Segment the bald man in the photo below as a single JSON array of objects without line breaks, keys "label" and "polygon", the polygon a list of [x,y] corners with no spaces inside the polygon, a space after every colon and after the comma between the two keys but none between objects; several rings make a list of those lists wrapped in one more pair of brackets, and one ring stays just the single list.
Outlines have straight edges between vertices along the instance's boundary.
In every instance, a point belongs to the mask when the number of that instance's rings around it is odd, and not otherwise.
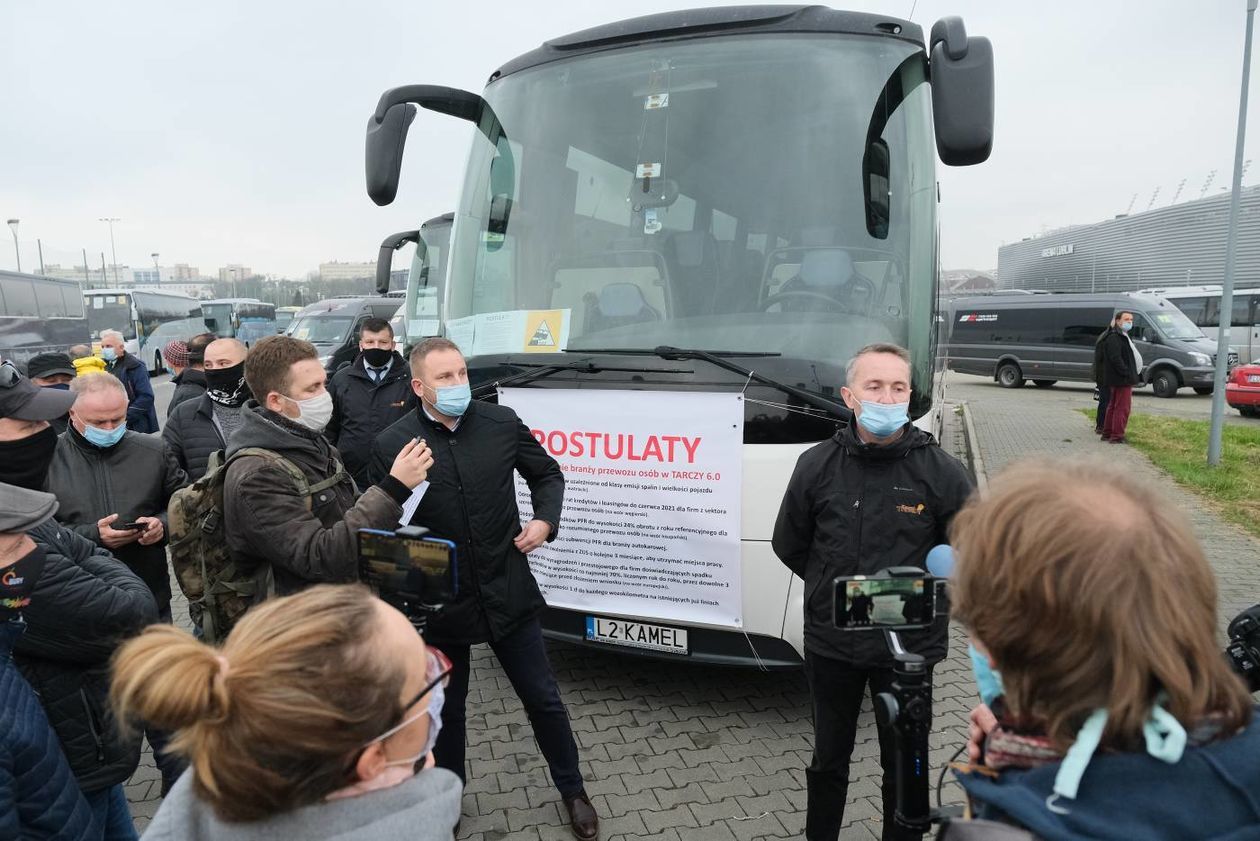
[{"label": "bald man", "polygon": [[162,434],[180,464],[193,482],[205,474],[209,455],[225,448],[228,440],[239,426],[244,403],[252,397],[244,378],[244,365],[248,348],[234,337],[213,340],[204,350],[204,363],[207,391],[202,397],[182,403],[172,413]]}]

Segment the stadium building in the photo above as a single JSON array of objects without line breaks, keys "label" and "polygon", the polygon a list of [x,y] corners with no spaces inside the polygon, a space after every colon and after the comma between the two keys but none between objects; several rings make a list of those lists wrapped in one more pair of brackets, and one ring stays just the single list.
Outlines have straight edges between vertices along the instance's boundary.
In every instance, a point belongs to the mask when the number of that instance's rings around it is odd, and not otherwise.
[{"label": "stadium building", "polygon": [[[1130,215],[1122,214],[1097,224],[1068,227],[999,247],[998,284],[1002,289],[1037,289],[1058,292],[1112,292],[1177,286],[1221,284],[1223,280],[1230,200],[1230,193],[1225,193]],[[1260,185],[1242,189],[1240,202],[1239,233],[1235,281],[1237,287],[1260,287]]]}]

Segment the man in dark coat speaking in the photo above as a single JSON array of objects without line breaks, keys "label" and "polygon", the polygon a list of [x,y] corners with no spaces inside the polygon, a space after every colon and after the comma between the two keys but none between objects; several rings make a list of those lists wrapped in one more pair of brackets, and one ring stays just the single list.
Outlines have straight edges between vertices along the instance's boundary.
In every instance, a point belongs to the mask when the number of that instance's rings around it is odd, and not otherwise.
[{"label": "man in dark coat speaking", "polygon": [[[564,493],[563,472],[509,407],[471,400],[465,359],[454,342],[432,337],[415,346],[410,359],[412,389],[420,399],[419,407],[378,435],[369,472],[372,479],[383,477],[391,460],[410,440],[425,439],[434,454],[427,482],[412,493],[420,498],[409,521],[457,544],[458,598],[430,620],[426,639],[446,653],[453,665],[442,713],[443,724],[434,752],[437,764],[465,776],[465,703],[469,682],[471,645],[488,641],[524,706],[565,807],[575,836],[585,841],[598,835],[598,818],[586,794],[568,716],[544,648],[539,615],[545,604],[525,556],[557,535]],[[519,472],[530,488],[535,519],[521,525],[513,471]]]}]

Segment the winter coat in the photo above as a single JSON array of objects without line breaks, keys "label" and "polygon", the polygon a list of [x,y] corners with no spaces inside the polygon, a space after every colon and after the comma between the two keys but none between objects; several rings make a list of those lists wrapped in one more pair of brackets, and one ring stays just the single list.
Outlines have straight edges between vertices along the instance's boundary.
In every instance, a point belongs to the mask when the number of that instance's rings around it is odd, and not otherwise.
[{"label": "winter coat", "polygon": [[190,482],[195,482],[205,474],[211,453],[225,449],[226,443],[213,416],[214,403],[204,394],[199,398],[187,401],[169,416],[161,434],[178,464],[188,475]]},{"label": "winter coat", "polygon": [[158,619],[155,601],[146,584],[106,551],[51,520],[28,533],[47,554],[44,569],[24,614],[28,629],[15,646],[15,661],[39,696],[83,791],[91,793],[126,781],[136,769],[140,754],[139,734],[124,735],[116,725],[108,700],[111,656],[122,641]]},{"label": "winter coat", "polygon": [[1115,331],[1109,327],[1098,336],[1094,348],[1094,352],[1090,375],[1093,382],[1099,386],[1104,386],[1103,379],[1103,374],[1105,366],[1104,361],[1104,351],[1105,341],[1110,334]]},{"label": "winter coat", "polygon": [[1017,824],[1047,841],[1074,839],[1215,839],[1219,841],[1253,841],[1260,838],[1260,710],[1255,709],[1250,726],[1231,738],[1186,748],[1181,760],[1172,765],[1142,753],[1096,753],[1087,766],[1076,799],[1056,799],[1053,809],[1047,808],[1060,762],[1027,770],[1003,770],[994,778],[977,773],[957,774],[972,801],[976,817]]},{"label": "winter coat", "polygon": [[12,660],[12,647],[26,627],[22,621],[0,622],[0,839],[48,839],[52,841],[74,841],[99,836],[101,831],[69,765],[37,695],[20,673]]},{"label": "winter coat", "polygon": [[338,371],[332,378],[328,388],[334,399],[334,414],[324,434],[342,455],[346,467],[361,489],[369,486],[368,471],[373,446],[377,436],[388,427],[403,417],[417,405],[417,399],[411,387],[411,373],[406,361],[395,351],[389,369],[381,383],[374,383],[366,369],[362,352],[354,362]]},{"label": "winter coat", "polygon": [[[885,446],[865,444],[851,425],[801,455],[786,490],[772,536],[772,548],[783,563],[804,580],[804,642],[808,652],[861,667],[891,667],[893,659],[882,633],[837,630],[833,623],[833,581],[836,576],[871,575],[893,566],[925,567],[927,552],[935,545],[948,543],[948,526],[972,492],[973,482],[962,465],[939,447],[932,436],[907,423],[899,440]],[[948,620],[938,603],[938,619],[930,629],[900,633],[906,648],[935,663],[945,658]]]},{"label": "winter coat", "polygon": [[[57,496],[60,506],[57,515],[59,521],[78,534],[100,545],[98,520],[111,514],[119,514],[116,524],[134,521],[137,517],[156,516],[167,528],[167,509],[171,493],[188,483],[187,477],[161,438],[128,431],[117,445],[105,450],[90,443],[71,426],[60,438],[49,470],[46,489]],[[113,554],[144,580],[157,600],[160,614],[167,615],[171,596],[166,550],[168,534],[160,541],[147,547],[134,542],[113,550]]]},{"label": "winter coat", "polygon": [[1102,385],[1109,387],[1130,386],[1137,385],[1140,381],[1137,363],[1129,336],[1121,330],[1112,330],[1103,340]]},{"label": "winter coat", "polygon": [[108,366],[102,358],[95,356],[89,356],[73,360],[73,364],[76,372],[76,376],[83,376],[90,373],[104,373],[108,372]]},{"label": "winter coat", "polygon": [[243,823],[230,823],[220,820],[209,805],[198,797],[192,783],[192,771],[184,773],[164,800],[143,836],[143,841],[288,841],[296,838],[311,841],[451,841],[460,813],[462,786],[455,774],[445,769],[430,768],[396,786],[357,796],[312,804],[259,821]]},{"label": "winter coat", "polygon": [[565,481],[559,465],[541,446],[511,408],[473,400],[454,431],[428,418],[421,407],[379,435],[374,450],[372,475],[382,475],[409,439],[423,437],[434,452],[434,463],[428,474],[429,486],[409,522],[429,528],[433,536],[455,541],[459,591],[456,601],[430,620],[428,637],[460,644],[500,639],[537,614],[546,605],[525,557],[512,542],[522,529],[513,472],[517,470],[529,485],[535,518],[551,524],[550,542],[557,534],[562,509]]},{"label": "winter coat", "polygon": [[129,402],[127,413],[127,424],[130,431],[138,433],[151,433],[159,431],[159,422],[155,406],[155,400],[148,369],[138,357],[128,353],[111,363],[107,363],[108,370],[123,383]]},{"label": "winter coat", "polygon": [[175,390],[167,409],[166,414],[168,421],[177,407],[185,402],[195,400],[205,394],[208,388],[208,383],[204,371],[188,367],[171,381],[175,386]]},{"label": "winter coat", "polygon": [[[409,490],[398,480],[388,476],[356,498],[356,487],[348,473],[334,486],[311,497],[299,496],[294,478],[282,468],[259,457],[245,456],[229,464],[224,486],[224,521],[227,540],[233,556],[246,572],[270,563],[278,592],[283,595],[312,584],[353,582],[358,579],[357,530],[365,528],[396,529]],[[303,471],[310,486],[334,476],[341,456],[323,436],[248,401],[240,428],[232,435],[226,452],[228,457],[245,448],[264,448],[284,456]]]}]

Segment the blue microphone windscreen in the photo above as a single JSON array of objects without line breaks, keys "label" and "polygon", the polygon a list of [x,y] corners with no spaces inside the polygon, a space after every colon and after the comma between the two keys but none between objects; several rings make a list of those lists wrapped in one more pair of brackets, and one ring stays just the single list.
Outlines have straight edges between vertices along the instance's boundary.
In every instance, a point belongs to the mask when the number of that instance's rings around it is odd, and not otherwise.
[{"label": "blue microphone windscreen", "polygon": [[947,544],[940,544],[932,548],[928,553],[926,559],[926,568],[931,575],[940,578],[948,578],[952,572],[955,560],[954,553],[951,546]]}]

